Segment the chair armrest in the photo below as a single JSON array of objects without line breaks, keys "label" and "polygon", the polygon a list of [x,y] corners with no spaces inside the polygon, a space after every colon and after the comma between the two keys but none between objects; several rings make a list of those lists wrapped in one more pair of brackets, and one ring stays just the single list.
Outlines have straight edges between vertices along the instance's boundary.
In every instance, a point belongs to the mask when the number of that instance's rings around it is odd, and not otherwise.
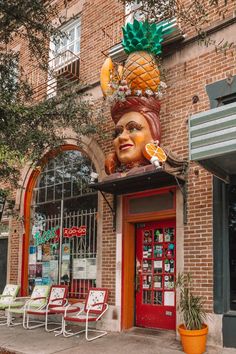
[{"label": "chair armrest", "polygon": [[67,313],[71,307],[77,308],[78,310],[78,312],[75,311],[76,316],[83,312],[83,308],[81,311],[81,307],[79,307],[78,308],[77,303],[73,303],[75,304],[68,304],[65,309],[64,317],[68,316],[67,315]]},{"label": "chair armrest", "polygon": [[0,299],[3,298],[11,297],[9,298],[15,298],[15,296],[11,295],[2,295],[1,294]]},{"label": "chair armrest", "polygon": [[87,311],[89,312],[89,311],[93,309],[93,307],[100,305],[104,306],[107,305],[103,302],[99,303],[95,303],[89,306]]},{"label": "chair armrest", "polygon": [[[35,298],[30,298],[26,303],[26,309],[28,310],[30,306],[34,301],[41,300],[47,300],[47,297],[39,297]],[[46,301],[45,303],[39,304],[38,310],[39,309],[41,309],[46,306]]]},{"label": "chair armrest", "polygon": [[[68,302],[68,300],[64,298],[55,298],[57,299],[50,300],[50,304],[49,302],[47,308],[51,308],[61,306],[66,306]],[[58,305],[59,304],[52,304],[55,302],[59,302],[57,301],[62,301],[62,304]]]},{"label": "chair armrest", "polygon": [[43,299],[47,299],[47,297],[38,297],[36,298],[32,298],[29,300],[34,301]]},{"label": "chair armrest", "polygon": [[89,307],[87,311],[86,316],[88,318],[90,310],[92,310],[94,306],[100,305],[104,305],[102,306],[105,307],[104,309],[99,315],[96,319],[97,322],[103,315],[107,310],[108,308],[108,304],[106,303],[96,303],[90,306]]},{"label": "chair armrest", "polygon": [[[23,306],[21,305],[25,306],[26,304],[30,299],[30,297],[18,297],[16,298],[15,298],[13,302],[9,304],[9,308],[7,309],[11,309],[11,307],[15,307],[13,308],[17,307],[17,301],[19,304],[18,306]],[[21,303],[24,302],[24,304]]]},{"label": "chair armrest", "polygon": [[89,306],[89,308],[90,308],[100,305],[105,305],[105,303],[103,302],[99,303],[96,303]]},{"label": "chair armrest", "polygon": [[66,301],[67,303],[67,299],[63,298],[58,298],[50,300],[50,304],[51,303],[58,301],[61,301],[65,303]]}]

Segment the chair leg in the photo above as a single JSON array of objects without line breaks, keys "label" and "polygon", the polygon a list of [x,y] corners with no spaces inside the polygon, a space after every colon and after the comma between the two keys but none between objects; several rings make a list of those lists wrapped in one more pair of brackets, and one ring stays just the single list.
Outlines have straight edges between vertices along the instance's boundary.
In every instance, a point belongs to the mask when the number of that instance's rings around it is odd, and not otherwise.
[{"label": "chair leg", "polygon": [[61,334],[62,332],[62,328],[61,326],[52,328],[53,329],[49,329],[48,326],[49,324],[58,325],[58,323],[56,322],[48,322],[48,314],[46,314],[45,319],[45,331],[47,332],[51,332],[59,330],[61,330]]},{"label": "chair leg", "polygon": [[27,329],[26,315],[26,310],[24,310],[23,317],[23,328],[26,329]]},{"label": "chair leg", "polygon": [[[85,327],[86,328],[81,330],[77,332],[66,331],[66,322],[64,319],[63,328],[63,336],[65,337],[69,337],[73,336],[78,335],[85,332],[85,337],[87,341],[92,341],[103,336],[107,334],[107,332],[103,330],[100,330],[88,328],[88,324],[86,321]],[[97,335],[89,338],[89,334],[91,332],[95,332],[100,334]]]},{"label": "chair leg", "polygon": [[33,329],[38,328],[44,326],[45,326],[45,322],[44,322],[37,320],[32,320],[31,322],[35,323],[39,323],[35,325],[30,325],[30,316],[28,313],[26,316],[26,329]]},{"label": "chair leg", "polygon": [[20,322],[14,322],[14,319],[12,313],[9,311],[7,311],[7,325],[8,327],[12,327],[20,325],[24,324]]},{"label": "chair leg", "polygon": [[84,329],[77,332],[73,332],[70,330],[66,330],[66,322],[63,318],[63,322],[62,333],[64,337],[69,337],[73,336],[78,335],[81,333],[85,332],[85,330]]},{"label": "chair leg", "polygon": [[7,325],[7,316],[6,315],[2,315],[1,317],[0,315],[0,326]]},{"label": "chair leg", "polygon": [[12,316],[11,312],[7,311],[7,326],[9,327],[11,325],[12,321]]},{"label": "chair leg", "polygon": [[[107,334],[107,332],[103,330],[91,329],[91,328],[89,329],[88,327],[88,323],[86,323],[85,332],[85,336],[87,341],[92,341],[101,337]],[[92,332],[101,333],[96,336],[94,336],[91,338],[89,338],[89,332]]]},{"label": "chair leg", "polygon": [[60,336],[58,335],[64,334],[64,327],[65,329],[64,318],[62,314],[61,323],[61,327],[58,327],[59,330],[55,329],[54,330],[55,336]]}]

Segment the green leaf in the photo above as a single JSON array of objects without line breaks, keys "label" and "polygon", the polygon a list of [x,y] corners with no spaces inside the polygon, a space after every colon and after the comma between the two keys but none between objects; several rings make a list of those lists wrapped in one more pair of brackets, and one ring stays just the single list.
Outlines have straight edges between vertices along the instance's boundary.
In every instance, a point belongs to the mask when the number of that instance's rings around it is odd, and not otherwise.
[{"label": "green leaf", "polygon": [[135,38],[133,38],[131,42],[133,46],[137,46],[140,42],[139,39]]},{"label": "green leaf", "polygon": [[140,31],[136,33],[136,38],[139,38],[140,41],[142,41],[140,40],[144,38],[143,32],[140,30]]},{"label": "green leaf", "polygon": [[149,44],[147,38],[143,38],[141,41],[141,43],[144,47],[145,46]]},{"label": "green leaf", "polygon": [[133,25],[133,29],[137,32],[138,32],[141,26],[141,23],[135,19],[134,18]]},{"label": "green leaf", "polygon": [[133,30],[133,27],[131,23],[127,23],[126,27],[126,31],[129,33],[131,32],[132,34]]},{"label": "green leaf", "polygon": [[136,47],[137,51],[142,50],[143,50],[143,47],[141,43],[139,43]]}]

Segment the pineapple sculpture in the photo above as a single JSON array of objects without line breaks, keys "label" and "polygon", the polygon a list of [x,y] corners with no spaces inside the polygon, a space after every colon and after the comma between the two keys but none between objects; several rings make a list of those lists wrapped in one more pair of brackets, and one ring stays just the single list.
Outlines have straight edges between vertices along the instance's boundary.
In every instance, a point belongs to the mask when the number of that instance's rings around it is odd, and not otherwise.
[{"label": "pineapple sculpture", "polygon": [[128,23],[123,29],[123,39],[122,44],[126,53],[129,55],[125,63],[122,79],[127,81],[133,94],[138,91],[142,91],[143,96],[148,91],[157,92],[160,81],[160,74],[155,56],[159,55],[161,52],[162,32],[162,26],[153,23],[151,24],[146,21],[145,22],[141,22],[134,20],[133,24]]},{"label": "pineapple sculpture", "polygon": [[146,95],[155,94],[158,90],[160,82],[160,74],[156,57],[157,55],[161,54],[161,43],[163,40],[163,32],[167,33],[167,30],[163,31],[163,25],[161,24],[150,23],[147,21],[141,22],[134,20],[133,24],[129,23],[123,27],[123,39],[122,44],[125,51],[128,55],[128,57],[123,68],[120,66],[116,66],[109,57],[105,61],[101,70],[101,87],[105,97],[106,96],[112,95],[118,90],[122,91],[126,90],[128,95]]},{"label": "pineapple sculpture", "polygon": [[[124,49],[128,56],[123,67],[114,63],[110,57],[106,58],[101,70],[100,82],[104,96],[111,96],[112,109],[111,114],[116,125],[117,123],[116,110],[123,107],[130,112],[132,111],[132,106],[147,105],[149,112],[152,111],[152,118],[149,118],[154,121],[152,135],[154,141],[147,143],[142,150],[138,160],[135,156],[135,161],[127,159],[127,162],[122,162],[119,158],[117,152],[112,152],[107,155],[105,162],[105,170],[108,175],[121,171],[125,171],[130,169],[135,166],[151,163],[157,167],[155,168],[160,168],[167,158],[163,150],[158,146],[160,137],[159,120],[158,112],[160,105],[159,101],[154,99],[160,96],[165,87],[163,82],[161,84],[159,66],[155,57],[161,53],[161,43],[163,40],[163,35],[171,32],[167,29],[163,29],[163,23],[155,24],[147,21],[141,22],[134,20],[133,24],[129,23],[123,27],[123,39],[122,44]],[[136,106],[135,112],[139,112]]]}]

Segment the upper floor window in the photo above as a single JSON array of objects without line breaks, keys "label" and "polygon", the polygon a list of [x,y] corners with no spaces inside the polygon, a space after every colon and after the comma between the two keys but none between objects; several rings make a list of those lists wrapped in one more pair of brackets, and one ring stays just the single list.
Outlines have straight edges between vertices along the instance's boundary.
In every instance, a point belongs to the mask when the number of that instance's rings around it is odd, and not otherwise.
[{"label": "upper floor window", "polygon": [[229,104],[236,102],[236,93],[234,93],[221,97],[217,98],[218,104],[218,106],[221,106]]},{"label": "upper floor window", "polygon": [[210,101],[211,108],[215,108],[229,104],[236,102],[236,75],[232,76],[229,75],[227,78],[210,84],[206,85],[206,91],[209,97]]},{"label": "upper floor window", "polygon": [[81,23],[79,18],[72,21],[61,27],[61,31],[66,35],[53,39],[50,44],[49,63],[49,70],[48,79],[47,94],[48,98],[52,97],[68,88],[71,84],[77,83],[79,79],[80,61],[80,49],[81,27]]},{"label": "upper floor window", "polygon": [[61,28],[61,31],[66,34],[64,37],[56,39],[52,42],[51,47],[51,51],[53,60],[53,64],[52,66],[56,69],[68,64],[78,59],[79,58],[80,50],[81,27],[80,19],[77,19],[72,22],[70,22]]},{"label": "upper floor window", "polygon": [[134,19],[141,21],[144,20],[143,14],[141,10],[142,3],[140,0],[136,0],[131,3],[126,3],[125,10],[126,18],[125,22],[128,23],[132,23]]}]

